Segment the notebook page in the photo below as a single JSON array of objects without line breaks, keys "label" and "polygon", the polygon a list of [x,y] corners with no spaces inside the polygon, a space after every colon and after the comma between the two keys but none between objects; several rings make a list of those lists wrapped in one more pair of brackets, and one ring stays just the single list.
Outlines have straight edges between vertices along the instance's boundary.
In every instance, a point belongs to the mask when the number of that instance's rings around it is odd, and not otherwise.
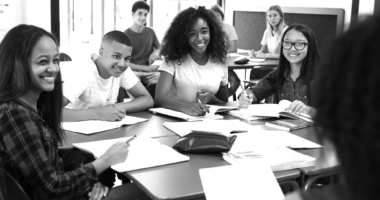
[{"label": "notebook page", "polygon": [[62,126],[64,130],[81,133],[84,134],[91,134],[108,130],[114,129],[120,127],[124,125],[130,125],[146,121],[148,120],[144,118],[135,117],[131,116],[126,116],[120,121],[113,121],[115,122],[96,120],[92,120],[73,122],[62,122]]},{"label": "notebook page", "polygon": [[207,200],[220,200],[243,199],[250,199],[281,200],[285,198],[278,183],[270,167],[265,163],[261,161],[256,161],[251,164],[230,165],[226,166],[201,169],[199,171],[205,195]]},{"label": "notebook page", "polygon": [[251,127],[252,126],[248,124],[240,121],[241,120],[212,120],[212,121],[190,122],[165,122],[163,125],[181,137],[193,131],[215,132],[221,133],[229,136],[232,131],[239,132],[248,132],[248,131]]},{"label": "notebook page", "polygon": [[[131,171],[141,169],[164,165],[180,162],[187,161],[189,160],[189,157],[181,154],[169,147],[161,144],[156,140],[146,137],[142,136],[138,136],[135,140],[131,141],[130,144],[128,156],[126,160],[122,163],[111,166],[111,168],[119,172]],[[85,151],[90,152],[97,158],[104,154],[108,148],[118,141],[122,141],[124,142],[131,137],[125,137],[121,138],[82,143],[74,143],[73,146]]]}]

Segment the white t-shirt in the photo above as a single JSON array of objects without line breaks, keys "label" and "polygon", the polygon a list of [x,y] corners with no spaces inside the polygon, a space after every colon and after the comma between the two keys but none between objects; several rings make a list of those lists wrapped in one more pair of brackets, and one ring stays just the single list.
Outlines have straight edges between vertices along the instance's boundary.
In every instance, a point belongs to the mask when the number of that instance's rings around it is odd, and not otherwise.
[{"label": "white t-shirt", "polygon": [[269,54],[279,54],[280,52],[280,44],[282,37],[283,34],[287,28],[286,26],[280,34],[278,34],[278,33],[273,36],[271,33],[271,29],[266,29],[263,36],[261,43],[261,45],[267,45]]},{"label": "white t-shirt", "polygon": [[238,40],[238,37],[235,29],[232,25],[225,23],[223,23],[223,30],[225,31],[229,38],[229,40]]},{"label": "white t-shirt", "polygon": [[164,62],[160,65],[159,71],[164,71],[174,76],[172,87],[170,91],[170,96],[175,97],[177,100],[188,103],[193,103],[197,101],[196,96],[197,92],[201,89],[206,89],[215,95],[219,89],[221,85],[223,86],[227,85],[228,81],[228,69],[226,65],[215,63],[210,60],[204,65],[200,65],[195,62],[189,54],[188,54],[185,61],[180,65],[176,62],[175,63],[171,62],[168,63]]},{"label": "white t-shirt", "polygon": [[103,79],[99,74],[95,63],[91,60],[62,62],[60,64],[63,81],[63,95],[71,102],[65,107],[73,109],[85,109],[96,106],[102,106],[116,103],[119,89],[121,87],[127,90],[131,89],[138,81],[137,77],[135,76],[130,67],[119,77],[111,77],[107,79]]}]

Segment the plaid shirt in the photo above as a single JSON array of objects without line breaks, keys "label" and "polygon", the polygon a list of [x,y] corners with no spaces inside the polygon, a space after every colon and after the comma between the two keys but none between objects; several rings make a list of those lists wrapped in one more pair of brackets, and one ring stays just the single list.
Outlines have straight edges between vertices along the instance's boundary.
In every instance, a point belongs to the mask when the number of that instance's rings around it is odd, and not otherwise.
[{"label": "plaid shirt", "polygon": [[74,171],[67,172],[63,171],[63,166],[58,155],[58,143],[47,124],[34,109],[19,100],[11,101],[0,104],[0,167],[9,172],[20,184],[31,199],[81,199],[91,189],[93,184],[97,182],[97,176],[96,171],[91,163],[84,165]]}]

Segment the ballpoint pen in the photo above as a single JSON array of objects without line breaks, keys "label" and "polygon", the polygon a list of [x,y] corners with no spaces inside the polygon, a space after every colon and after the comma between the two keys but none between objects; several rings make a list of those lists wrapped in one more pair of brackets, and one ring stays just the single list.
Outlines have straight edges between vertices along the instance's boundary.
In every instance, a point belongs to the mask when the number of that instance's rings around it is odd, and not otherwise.
[{"label": "ballpoint pen", "polygon": [[240,86],[243,91],[244,95],[246,95],[247,99],[248,98],[250,106],[251,104],[249,97],[249,96],[246,92],[242,84],[240,84]]},{"label": "ballpoint pen", "polygon": [[129,139],[124,142],[128,144],[130,143],[128,142],[130,142],[136,138],[138,136],[136,135],[135,135]]}]

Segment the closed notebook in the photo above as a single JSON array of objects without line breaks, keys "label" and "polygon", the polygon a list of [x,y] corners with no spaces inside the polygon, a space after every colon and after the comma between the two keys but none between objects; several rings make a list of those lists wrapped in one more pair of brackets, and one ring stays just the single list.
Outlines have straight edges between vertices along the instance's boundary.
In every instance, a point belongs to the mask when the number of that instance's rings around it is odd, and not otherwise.
[{"label": "closed notebook", "polygon": [[314,123],[312,122],[305,121],[301,119],[278,119],[280,120],[269,121],[265,123],[265,126],[278,129],[287,131],[291,131],[303,128],[309,127],[314,125]]},{"label": "closed notebook", "polygon": [[[111,168],[119,172],[131,171],[141,169],[148,168],[176,163],[181,162],[188,161],[190,158],[186,156],[179,153],[170,147],[162,144],[158,141],[151,138],[146,137],[142,136],[137,136],[137,138],[130,142],[129,152],[127,158],[124,162],[111,166]],[[125,137],[123,138],[111,139],[91,142],[79,143],[73,143],[73,146],[84,151],[92,153],[97,159],[106,152],[108,148],[117,142],[120,141],[124,142],[131,137]]]},{"label": "closed notebook", "polygon": [[142,122],[149,120],[148,119],[130,116],[126,116],[120,121],[113,121],[115,122],[96,120],[92,120],[73,122],[62,122],[62,126],[64,130],[75,132],[83,134],[91,134],[113,129],[128,125],[130,125]]},{"label": "closed notebook", "polygon": [[238,107],[214,106],[212,106],[206,105],[209,106],[210,113],[208,113],[204,116],[194,116],[188,115],[182,112],[177,111],[165,108],[153,108],[149,110],[153,112],[153,113],[157,113],[170,116],[173,117],[182,119],[188,121],[200,121],[214,119],[223,119],[223,116],[215,114],[216,113],[221,112],[225,112],[231,110],[238,109]]},{"label": "closed notebook", "polygon": [[257,160],[261,160],[267,163],[271,167],[272,171],[280,171],[293,169],[314,166],[316,161],[316,159],[312,157],[303,154],[295,151],[288,148],[276,148],[274,149],[270,149],[251,151],[233,152],[223,153],[223,159],[231,164],[240,164],[251,163]]}]

